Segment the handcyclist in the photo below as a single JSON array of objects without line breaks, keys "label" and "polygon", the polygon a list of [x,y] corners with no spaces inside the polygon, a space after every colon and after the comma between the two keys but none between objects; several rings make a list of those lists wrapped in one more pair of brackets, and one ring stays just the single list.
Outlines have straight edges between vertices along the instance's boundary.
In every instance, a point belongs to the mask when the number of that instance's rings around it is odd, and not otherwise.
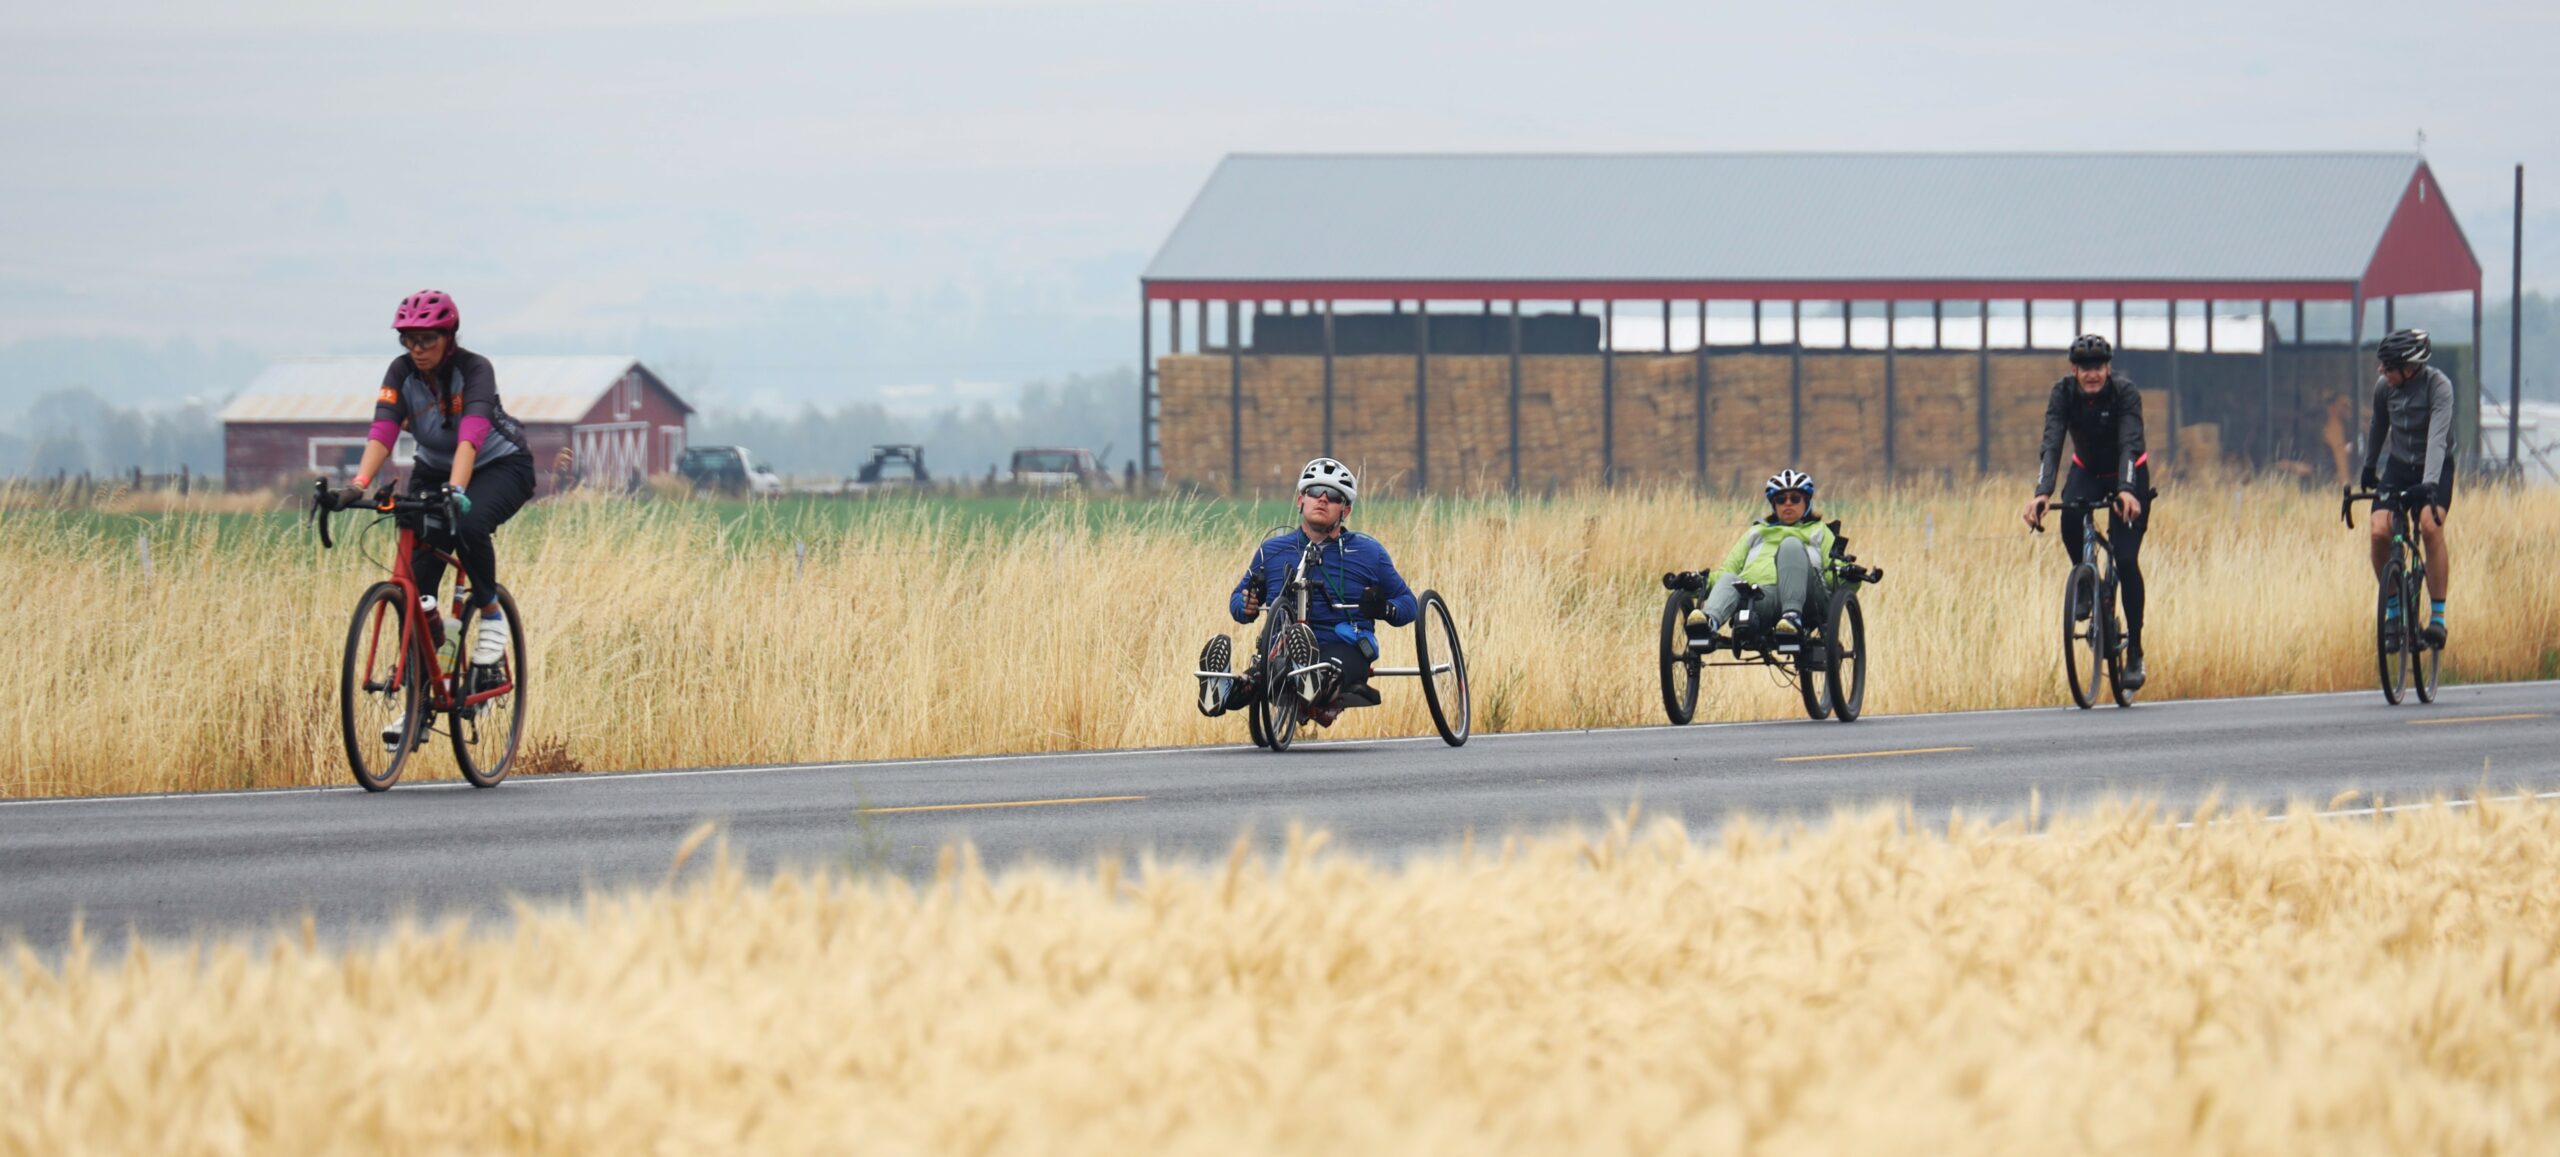
[{"label": "handcyclist", "polygon": [[1833,531],[1819,520],[1811,507],[1817,483],[1808,473],[1787,468],[1767,478],[1763,489],[1769,512],[1746,528],[1728,551],[1721,565],[1708,576],[1713,584],[1698,613],[1709,636],[1724,626],[1741,608],[1740,584],[1750,584],[1760,591],[1752,609],[1757,617],[1777,616],[1768,623],[1772,635],[1782,640],[1803,635],[1803,612],[1810,596],[1828,594],[1824,576],[1834,539]]},{"label": "handcyclist", "polygon": [[[2126,651],[2117,681],[2128,691],[2140,688],[2148,679],[2143,657],[2144,581],[2140,565],[2140,549],[2155,491],[2151,487],[2139,391],[2129,379],[2112,371],[2112,345],[2095,333],[2078,336],[2069,349],[2072,372],[2056,383],[2049,398],[2035,487],[2022,515],[2030,527],[2039,529],[2052,502],[2064,437],[2067,432],[2073,447],[2069,476],[2062,489],[2063,502],[2109,503],[2109,540],[2118,575],[2126,627]],[[2075,564],[2083,549],[2079,519],[2066,519],[2060,541]]]},{"label": "handcyclist", "polygon": [[[1387,550],[1375,539],[1345,526],[1358,492],[1354,472],[1329,456],[1305,464],[1295,491],[1301,526],[1265,540],[1230,596],[1228,612],[1237,623],[1252,623],[1267,602],[1277,599],[1310,543],[1317,553],[1307,569],[1311,590],[1301,630],[1311,633],[1315,652],[1332,670],[1308,676],[1309,685],[1300,693],[1310,704],[1375,705],[1378,697],[1367,684],[1378,647],[1373,624],[1381,618],[1393,627],[1411,624],[1419,612],[1418,600],[1397,571]],[[1256,655],[1244,677],[1201,675],[1199,709],[1213,717],[1257,702],[1262,692]],[[1203,646],[1198,671],[1229,671],[1233,644],[1221,633]],[[1336,604],[1356,604],[1356,610],[1336,610]]]},{"label": "handcyclist", "polygon": [[[2426,489],[2426,504],[2418,512],[2418,527],[2426,552],[2426,583],[2432,606],[2422,637],[2430,647],[2442,647],[2446,636],[2445,615],[2450,563],[2442,530],[2454,490],[2455,462],[2451,449],[2456,391],[2448,376],[2430,365],[2431,340],[2424,330],[2404,329],[2386,335],[2378,350],[2379,370],[2361,480],[2366,491]],[[2377,579],[2392,558],[2394,514],[2377,503],[2371,517],[2371,554]],[[2399,594],[2393,592],[2388,613],[2397,615]],[[2386,632],[2386,647],[2397,647],[2399,636]]]},{"label": "handcyclist", "polygon": [[421,496],[449,486],[460,515],[459,526],[421,539],[411,563],[421,595],[432,595],[440,586],[445,565],[426,548],[434,545],[453,553],[466,573],[479,617],[469,659],[483,667],[503,659],[510,633],[496,598],[498,584],[492,534],[533,496],[537,476],[522,426],[502,408],[490,360],[457,345],[458,309],[450,295],[429,289],[403,299],[392,323],[407,352],[390,362],[378,392],[374,418],[351,491],[337,498],[344,505],[359,504],[405,428],[415,443],[415,463],[409,482],[410,493]]}]

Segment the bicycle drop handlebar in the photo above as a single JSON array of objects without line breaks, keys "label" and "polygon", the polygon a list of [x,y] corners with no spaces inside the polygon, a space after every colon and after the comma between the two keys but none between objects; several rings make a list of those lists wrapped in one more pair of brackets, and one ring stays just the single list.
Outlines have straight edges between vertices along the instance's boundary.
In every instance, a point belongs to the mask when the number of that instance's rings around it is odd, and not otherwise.
[{"label": "bicycle drop handlebar", "polygon": [[2394,489],[2380,489],[2360,491],[2342,487],[2341,518],[2346,527],[2353,528],[2352,507],[2355,502],[2366,501],[2381,509],[2405,511],[2424,504],[2431,494],[2425,486]]},{"label": "bicycle drop handlebar", "polygon": [[[324,479],[315,479],[310,515],[317,526],[324,549],[334,548],[331,526],[332,515],[340,511],[368,510],[387,516],[410,514],[442,515],[450,526],[460,520],[454,489],[448,484],[424,495],[406,496],[396,495],[394,483],[385,480],[369,496],[353,488],[343,492],[332,492]],[[361,505],[350,505],[346,500],[350,494]]]}]

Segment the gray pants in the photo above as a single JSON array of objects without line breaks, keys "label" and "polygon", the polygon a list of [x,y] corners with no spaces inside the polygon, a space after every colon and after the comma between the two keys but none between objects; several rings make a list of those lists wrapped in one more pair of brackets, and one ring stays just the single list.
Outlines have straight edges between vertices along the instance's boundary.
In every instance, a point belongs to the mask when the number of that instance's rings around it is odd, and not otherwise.
[{"label": "gray pants", "polygon": [[[1764,588],[1753,609],[1757,615],[1765,618],[1788,611],[1803,612],[1809,593],[1824,589],[1818,579],[1820,564],[1811,546],[1798,540],[1790,539],[1780,544],[1776,558],[1777,585],[1774,597]],[[1741,601],[1736,578],[1728,576],[1716,582],[1702,607],[1711,629],[1721,629],[1731,618]]]}]

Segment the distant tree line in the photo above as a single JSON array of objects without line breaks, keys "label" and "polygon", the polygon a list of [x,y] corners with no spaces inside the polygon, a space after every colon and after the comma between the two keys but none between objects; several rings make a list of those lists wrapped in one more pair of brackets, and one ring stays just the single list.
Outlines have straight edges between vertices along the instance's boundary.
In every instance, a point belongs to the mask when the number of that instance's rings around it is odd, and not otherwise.
[{"label": "distant tree line", "polygon": [[182,467],[196,474],[219,474],[224,459],[218,404],[200,402],[158,406],[125,406],[110,402],[84,386],[50,390],[33,399],[11,427],[0,429],[0,476],[41,477],[121,474],[137,468],[152,474],[174,473]]}]

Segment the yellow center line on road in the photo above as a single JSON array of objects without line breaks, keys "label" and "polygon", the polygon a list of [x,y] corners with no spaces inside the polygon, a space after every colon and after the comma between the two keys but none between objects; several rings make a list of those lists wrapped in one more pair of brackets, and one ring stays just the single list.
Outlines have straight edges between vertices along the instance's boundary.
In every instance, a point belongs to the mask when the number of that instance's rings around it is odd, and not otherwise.
[{"label": "yellow center line on road", "polygon": [[1776,758],[1776,762],[1793,762],[1822,761],[1857,758],[1899,756],[1969,751],[1975,748],[1968,746],[1949,746],[1862,752],[1790,756]]},{"label": "yellow center line on road", "polygon": [[2542,718],[2548,717],[2548,713],[2531,713],[2407,720],[2407,725],[2438,725],[2501,721],[2511,721]]},{"label": "yellow center line on road", "polygon": [[858,814],[868,815],[1068,805],[1142,801],[1148,797],[1141,795],[1085,797],[1014,801],[1003,801],[886,807],[868,807],[859,809]]}]

